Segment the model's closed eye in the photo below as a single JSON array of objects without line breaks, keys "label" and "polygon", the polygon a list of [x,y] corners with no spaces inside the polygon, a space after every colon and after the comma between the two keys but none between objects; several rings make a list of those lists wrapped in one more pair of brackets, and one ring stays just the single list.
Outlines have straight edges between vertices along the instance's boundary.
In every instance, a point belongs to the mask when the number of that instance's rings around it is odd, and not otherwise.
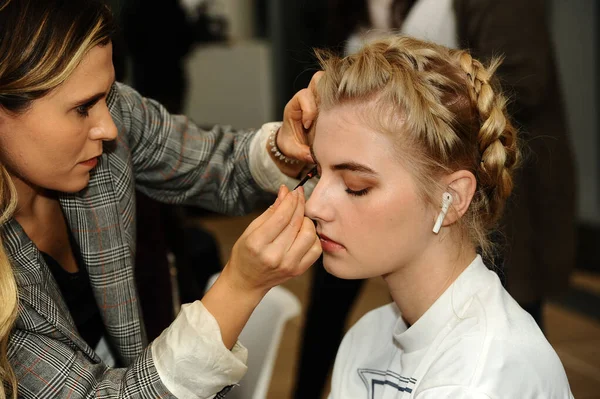
[{"label": "model's closed eye", "polygon": [[370,189],[368,188],[363,189],[359,190],[352,190],[349,188],[347,188],[346,191],[349,195],[356,196],[362,196],[367,195]]},{"label": "model's closed eye", "polygon": [[367,194],[377,183],[373,178],[369,177],[364,177],[361,172],[345,172],[343,178],[347,193],[354,196],[363,196]]}]

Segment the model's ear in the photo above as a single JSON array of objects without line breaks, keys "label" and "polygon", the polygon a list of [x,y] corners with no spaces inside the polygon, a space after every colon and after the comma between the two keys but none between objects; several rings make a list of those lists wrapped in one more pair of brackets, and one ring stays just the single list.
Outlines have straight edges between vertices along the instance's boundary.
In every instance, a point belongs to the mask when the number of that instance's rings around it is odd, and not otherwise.
[{"label": "model's ear", "polygon": [[456,222],[465,214],[469,207],[475,192],[477,184],[476,179],[472,172],[465,170],[459,170],[449,175],[444,178],[447,191],[452,197],[452,205],[450,206],[442,224],[442,226],[447,226]]}]

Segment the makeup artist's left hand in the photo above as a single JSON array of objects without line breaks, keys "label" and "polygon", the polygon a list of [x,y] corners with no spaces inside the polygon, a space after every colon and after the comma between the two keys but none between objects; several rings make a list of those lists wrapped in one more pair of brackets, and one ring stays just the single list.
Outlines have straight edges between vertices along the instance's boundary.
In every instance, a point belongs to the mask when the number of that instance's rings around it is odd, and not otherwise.
[{"label": "makeup artist's left hand", "polygon": [[301,161],[300,164],[290,165],[275,159],[278,166],[282,172],[291,177],[297,177],[307,163],[315,163],[310,153],[308,138],[308,133],[311,126],[317,115],[318,111],[316,99],[316,84],[324,72],[320,71],[313,75],[308,88],[302,89],[289,101],[284,110],[284,114],[283,123],[277,136],[277,145],[281,152],[288,157]]}]

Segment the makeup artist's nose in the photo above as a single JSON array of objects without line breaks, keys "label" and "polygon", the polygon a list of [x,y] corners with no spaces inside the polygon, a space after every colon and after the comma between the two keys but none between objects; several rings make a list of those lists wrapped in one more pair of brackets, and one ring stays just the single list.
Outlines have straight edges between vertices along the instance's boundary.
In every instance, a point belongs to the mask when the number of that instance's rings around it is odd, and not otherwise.
[{"label": "makeup artist's nose", "polygon": [[317,221],[317,220],[324,221],[331,221],[331,216],[330,201],[327,201],[327,182],[321,178],[315,187],[305,205],[305,215],[311,219]]},{"label": "makeup artist's nose", "polygon": [[90,130],[89,134],[90,138],[94,140],[111,141],[115,139],[118,135],[118,131],[116,126],[110,114],[108,107],[104,104],[98,104],[98,107],[102,107],[94,126]]}]

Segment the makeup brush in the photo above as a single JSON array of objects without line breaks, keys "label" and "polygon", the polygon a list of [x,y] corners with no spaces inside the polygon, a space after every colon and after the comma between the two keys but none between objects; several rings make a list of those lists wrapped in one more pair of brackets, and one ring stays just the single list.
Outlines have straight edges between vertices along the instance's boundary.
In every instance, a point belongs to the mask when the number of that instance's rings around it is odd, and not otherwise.
[{"label": "makeup brush", "polygon": [[314,166],[299,183],[294,189],[294,190],[302,186],[309,180],[317,174],[317,166]]}]

